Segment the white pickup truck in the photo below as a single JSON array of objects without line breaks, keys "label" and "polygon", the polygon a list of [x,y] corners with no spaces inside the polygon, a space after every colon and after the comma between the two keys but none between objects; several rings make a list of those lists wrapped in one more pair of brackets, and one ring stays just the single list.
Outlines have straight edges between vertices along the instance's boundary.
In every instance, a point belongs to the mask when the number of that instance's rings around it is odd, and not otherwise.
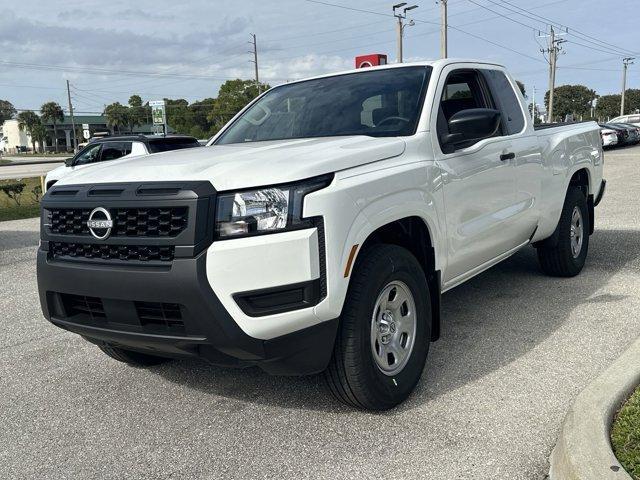
[{"label": "white pickup truck", "polygon": [[38,282],[43,313],[48,320],[95,343],[110,357],[135,365],[152,365],[174,357],[202,357],[218,365],[257,366],[273,374],[302,375],[323,372],[333,395],[356,408],[387,410],[406,399],[421,377],[430,343],[440,337],[440,295],[529,245],[536,247],[542,271],[554,276],[574,276],[583,268],[594,223],[594,209],[604,193],[603,156],[598,124],[587,122],[534,129],[518,87],[501,65],[450,59],[436,61],[375,67],[318,77],[271,88],[234,117],[205,148],[168,152],[96,166],[65,176],[42,199],[41,243],[38,254]]}]

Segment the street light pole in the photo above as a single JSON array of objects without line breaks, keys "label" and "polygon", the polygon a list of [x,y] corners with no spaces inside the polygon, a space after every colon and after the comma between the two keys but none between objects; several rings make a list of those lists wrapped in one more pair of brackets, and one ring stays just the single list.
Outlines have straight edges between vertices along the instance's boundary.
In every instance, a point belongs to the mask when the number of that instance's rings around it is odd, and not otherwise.
[{"label": "street light pole", "polygon": [[626,80],[628,65],[633,64],[634,57],[627,57],[623,59],[623,73],[622,84],[621,101],[620,116],[624,115],[625,98],[626,84]]},{"label": "street light pole", "polygon": [[403,63],[403,43],[404,29],[408,26],[412,26],[416,23],[412,20],[406,25],[404,25],[404,21],[407,15],[407,11],[412,10],[419,7],[417,5],[413,5],[402,9],[402,12],[396,11],[408,4],[405,2],[393,5],[393,14],[397,19],[397,63]]}]

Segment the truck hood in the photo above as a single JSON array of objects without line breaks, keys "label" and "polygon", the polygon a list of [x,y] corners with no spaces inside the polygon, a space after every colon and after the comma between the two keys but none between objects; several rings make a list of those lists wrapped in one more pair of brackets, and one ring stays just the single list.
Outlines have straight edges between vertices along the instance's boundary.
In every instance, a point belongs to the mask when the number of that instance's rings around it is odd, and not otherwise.
[{"label": "truck hood", "polygon": [[245,143],[241,144],[223,145],[173,151],[107,162],[72,173],[60,181],[57,185],[113,183],[124,182],[181,181],[209,180],[216,190],[220,191],[289,182],[346,169],[401,155],[405,149],[405,142],[401,138],[393,137],[376,138],[365,136],[348,136]]}]

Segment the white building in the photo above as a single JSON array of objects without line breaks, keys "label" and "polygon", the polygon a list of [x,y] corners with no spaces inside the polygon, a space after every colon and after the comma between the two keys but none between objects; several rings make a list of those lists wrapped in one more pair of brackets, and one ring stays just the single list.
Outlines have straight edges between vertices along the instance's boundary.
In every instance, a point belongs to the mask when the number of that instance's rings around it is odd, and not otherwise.
[{"label": "white building", "polygon": [[19,128],[19,122],[15,119],[5,120],[0,129],[0,150],[6,153],[17,153],[20,151],[24,151],[32,148],[31,138],[26,131],[21,131]]}]

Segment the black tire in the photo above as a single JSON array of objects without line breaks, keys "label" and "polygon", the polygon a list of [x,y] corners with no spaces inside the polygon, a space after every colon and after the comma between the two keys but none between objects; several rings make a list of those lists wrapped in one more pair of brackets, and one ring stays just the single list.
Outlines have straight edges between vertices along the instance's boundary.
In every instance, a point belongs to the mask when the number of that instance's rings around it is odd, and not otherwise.
[{"label": "black tire", "polygon": [[[371,410],[388,410],[403,402],[413,391],[421,376],[429,349],[431,326],[431,312],[429,290],[424,272],[415,257],[406,249],[393,245],[378,244],[360,253],[353,271],[348,293],[340,320],[340,325],[331,361],[324,375],[331,393],[339,400],[353,407]],[[403,368],[393,376],[383,373],[375,361],[371,344],[371,332],[372,318],[377,299],[391,281],[399,281],[408,287],[415,303],[416,327],[413,347]]]},{"label": "black tire", "polygon": [[103,344],[98,347],[108,356],[118,361],[137,367],[146,367],[158,365],[170,361],[170,359],[144,353],[127,350],[107,344]]},{"label": "black tire", "polygon": [[[589,220],[587,203],[585,195],[582,190],[576,187],[570,187],[567,193],[560,219],[557,227],[558,241],[555,247],[542,247],[537,248],[538,259],[543,271],[550,276],[565,277],[572,277],[580,273],[585,263],[588,251],[589,241]],[[578,255],[574,256],[572,249],[571,228],[573,212],[576,207],[580,211],[582,222],[582,244]]]}]

